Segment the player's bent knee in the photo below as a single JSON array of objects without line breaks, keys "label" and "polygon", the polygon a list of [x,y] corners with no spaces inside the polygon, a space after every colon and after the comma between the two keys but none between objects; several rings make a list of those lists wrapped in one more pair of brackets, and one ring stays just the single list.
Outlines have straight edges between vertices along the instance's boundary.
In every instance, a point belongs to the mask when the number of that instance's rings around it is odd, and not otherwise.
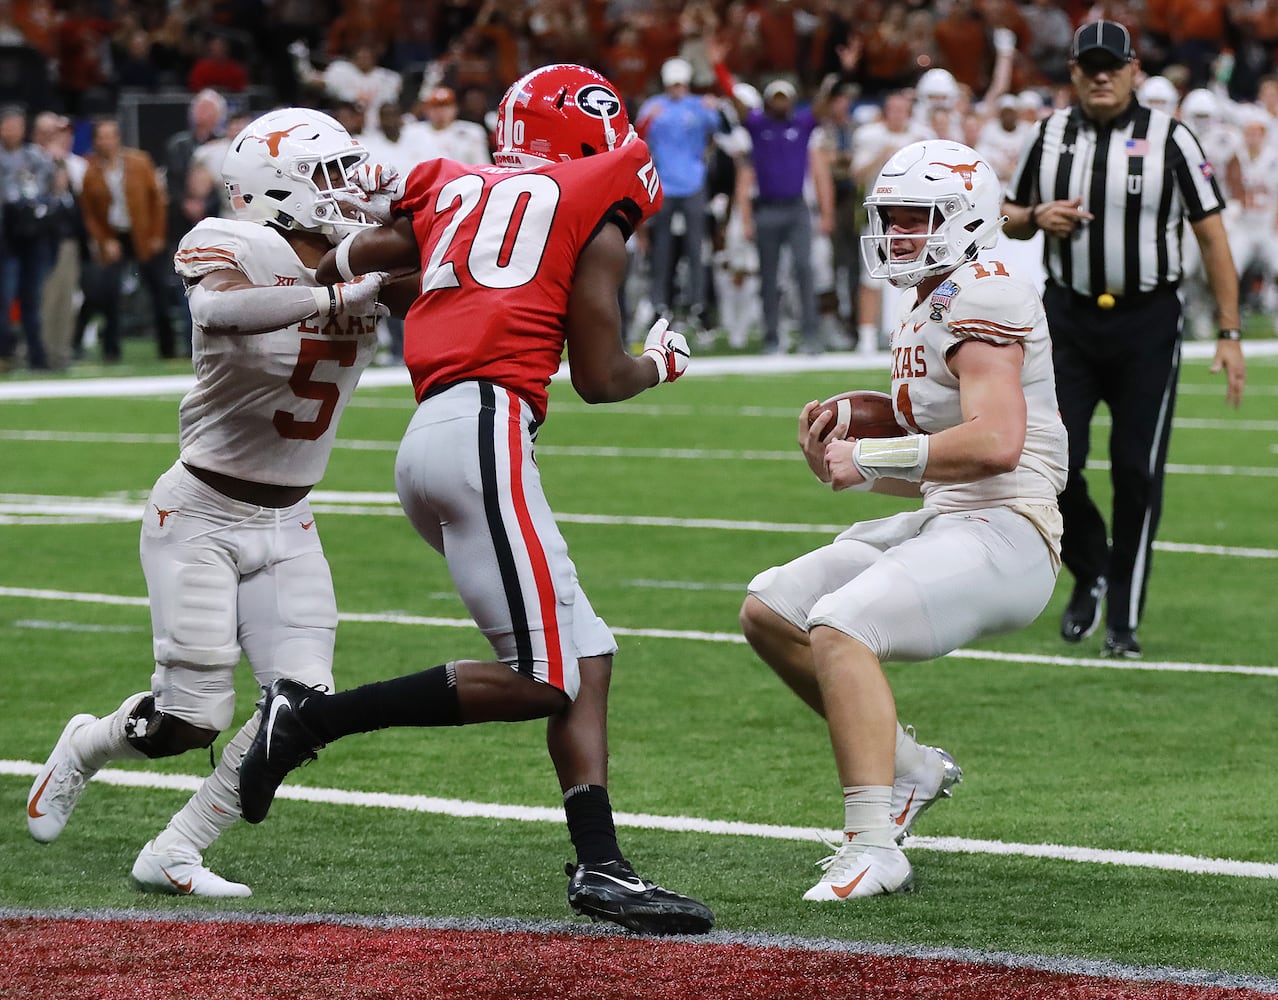
[{"label": "player's bent knee", "polygon": [[126,723],[125,734],[128,741],[133,747],[149,758],[154,759],[179,755],[189,750],[209,747],[219,734],[219,730],[197,726],[155,708],[154,697],[146,697],[133,711]]}]

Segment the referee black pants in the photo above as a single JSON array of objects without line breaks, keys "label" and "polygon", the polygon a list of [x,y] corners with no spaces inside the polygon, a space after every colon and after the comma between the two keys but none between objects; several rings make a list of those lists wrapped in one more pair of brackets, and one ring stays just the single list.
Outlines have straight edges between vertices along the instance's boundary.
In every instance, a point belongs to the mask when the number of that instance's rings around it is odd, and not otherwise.
[{"label": "referee black pants", "polygon": [[[1077,581],[1089,582],[1102,575],[1109,579],[1106,619],[1107,627],[1136,629],[1143,611],[1155,534],[1161,513],[1164,475],[1179,370],[1181,335],[1181,304],[1174,288],[1159,290],[1104,311],[1089,300],[1049,284],[1043,297],[1051,333],[1058,400],[1069,443],[1069,470],[1066,488],[1059,499],[1064,525],[1061,559]],[[1109,537],[1103,515],[1089,495],[1084,469],[1090,446],[1091,422],[1099,401],[1110,409],[1109,461],[1113,500]]]}]

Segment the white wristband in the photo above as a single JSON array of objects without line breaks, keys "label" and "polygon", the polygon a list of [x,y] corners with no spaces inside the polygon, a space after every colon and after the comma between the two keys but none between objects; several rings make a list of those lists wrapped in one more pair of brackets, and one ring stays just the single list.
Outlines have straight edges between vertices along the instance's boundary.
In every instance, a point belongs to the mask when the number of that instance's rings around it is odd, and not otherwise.
[{"label": "white wristband", "polygon": [[928,461],[929,439],[923,435],[909,435],[904,437],[882,438],[862,438],[857,440],[852,457],[858,469],[869,483],[878,478],[893,478],[916,482],[921,482]]},{"label": "white wristband", "polygon": [[336,247],[335,262],[336,267],[343,281],[352,281],[356,276],[351,269],[349,258],[351,244],[356,234],[351,232],[341,240]]},{"label": "white wristband", "polygon": [[336,312],[336,295],[333,286],[321,285],[310,289],[316,304],[318,318],[328,319]]}]

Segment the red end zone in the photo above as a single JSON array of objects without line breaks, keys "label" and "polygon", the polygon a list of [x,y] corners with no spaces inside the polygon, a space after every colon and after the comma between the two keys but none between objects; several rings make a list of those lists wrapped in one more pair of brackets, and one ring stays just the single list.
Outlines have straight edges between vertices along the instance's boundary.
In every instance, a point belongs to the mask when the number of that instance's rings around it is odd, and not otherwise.
[{"label": "red end zone", "polygon": [[306,997],[394,1000],[536,998],[767,998],[936,998],[940,1000],[1058,1000],[1245,1000],[1271,995],[1250,990],[1092,977],[946,960],[872,956],[844,952],[639,938],[625,935],[416,928],[394,929],[302,922],[45,919],[35,917],[0,920],[0,997],[69,1000],[263,1000]]}]

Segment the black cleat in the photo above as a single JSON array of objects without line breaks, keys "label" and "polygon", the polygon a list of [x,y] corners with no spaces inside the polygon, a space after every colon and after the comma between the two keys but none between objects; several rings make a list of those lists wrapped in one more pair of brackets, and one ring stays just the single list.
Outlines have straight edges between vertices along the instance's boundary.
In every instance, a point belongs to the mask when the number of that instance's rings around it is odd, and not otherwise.
[{"label": "black cleat", "polygon": [[1123,628],[1109,628],[1107,632],[1101,656],[1107,658],[1115,658],[1138,659],[1142,657],[1142,650],[1134,630]]},{"label": "black cleat", "polygon": [[714,914],[705,904],[695,899],[672,892],[639,877],[626,860],[564,866],[569,877],[568,900],[573,910],[594,920],[611,921],[638,933],[656,935],[705,934],[713,927]]},{"label": "black cleat", "polygon": [[1104,576],[1091,581],[1078,581],[1061,619],[1061,637],[1068,642],[1078,642],[1092,635],[1100,622],[1102,601],[1107,591],[1107,582]]},{"label": "black cleat", "polygon": [[239,773],[241,811],[244,819],[251,823],[259,823],[266,817],[277,789],[289,772],[303,764],[316,759],[316,751],[324,746],[297,717],[297,708],[310,696],[324,693],[320,690],[289,679],[278,679],[265,689],[265,697],[259,704],[261,715],[260,727],[242,760]]}]

